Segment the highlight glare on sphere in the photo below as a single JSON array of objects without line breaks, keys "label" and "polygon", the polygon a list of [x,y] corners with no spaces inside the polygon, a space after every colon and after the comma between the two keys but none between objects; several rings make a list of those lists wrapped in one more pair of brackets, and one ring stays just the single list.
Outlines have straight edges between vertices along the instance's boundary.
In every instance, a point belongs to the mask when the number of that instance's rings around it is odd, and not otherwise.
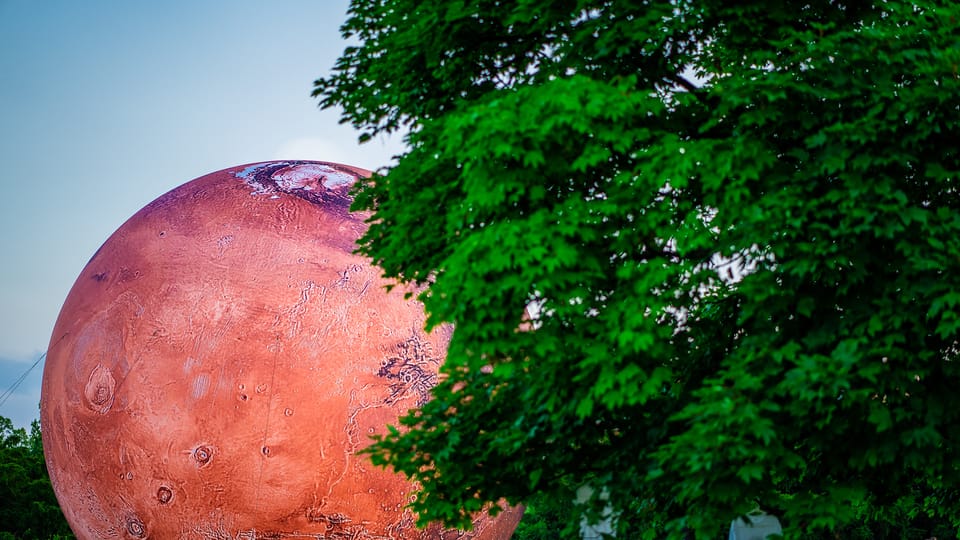
[{"label": "highlight glare on sphere", "polygon": [[158,198],[128,220],[88,262],[65,301],[51,339],[43,380],[41,412],[45,453],[53,487],[70,525],[79,538],[378,538],[509,538],[522,512],[511,507],[495,518],[478,514],[471,532],[414,528],[414,516],[405,508],[415,487],[395,473],[372,466],[366,457],[355,455],[405,411],[427,400],[450,336],[449,327],[424,334],[424,309],[399,291],[387,293],[378,269],[353,252],[367,216],[349,212],[349,187],[367,171],[327,162],[281,161],[235,167],[200,177]]}]

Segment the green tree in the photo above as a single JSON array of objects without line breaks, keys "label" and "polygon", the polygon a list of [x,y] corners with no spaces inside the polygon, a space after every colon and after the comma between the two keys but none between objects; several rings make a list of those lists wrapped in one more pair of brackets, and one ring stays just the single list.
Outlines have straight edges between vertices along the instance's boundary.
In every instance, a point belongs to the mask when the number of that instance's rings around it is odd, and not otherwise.
[{"label": "green tree", "polygon": [[[501,498],[518,503],[539,493],[570,498],[570,486],[591,485],[608,494],[626,538],[713,537],[757,503],[780,516],[790,536],[833,534],[863,528],[894,538],[913,526],[960,528],[960,366],[957,362],[960,296],[960,153],[960,6],[952,2],[745,1],[473,0],[438,2],[355,0],[342,31],[357,44],[346,49],[331,75],[316,81],[314,95],[363,132],[361,139],[403,130],[408,147],[397,163],[360,186],[354,207],[375,212],[359,248],[394,279],[428,285],[421,295],[432,323],[453,322],[456,328],[435,398],[372,447],[372,458],[415,478],[423,487],[413,506],[422,519],[464,525],[467,514]],[[532,322],[521,320],[530,305]]]},{"label": "green tree", "polygon": [[37,421],[32,422],[29,434],[24,428],[14,428],[11,419],[0,416],[0,502],[0,539],[21,540],[44,540],[74,538],[56,500],[49,478],[43,453],[40,425]]}]

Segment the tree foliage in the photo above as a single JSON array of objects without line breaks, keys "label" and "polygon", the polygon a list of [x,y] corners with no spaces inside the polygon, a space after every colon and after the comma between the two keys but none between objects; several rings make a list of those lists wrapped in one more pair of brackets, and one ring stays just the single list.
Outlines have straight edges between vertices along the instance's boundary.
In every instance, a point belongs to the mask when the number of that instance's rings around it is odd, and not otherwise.
[{"label": "tree foliage", "polygon": [[[404,129],[408,150],[360,188],[354,207],[375,211],[359,248],[395,279],[429,285],[421,295],[432,323],[453,322],[456,328],[435,398],[372,447],[373,458],[419,480],[423,490],[412,505],[422,519],[464,525],[468,514],[500,498],[519,503],[540,492],[570,498],[569,485],[603,486],[630,537],[711,537],[758,503],[781,516],[789,534],[817,534],[865,523],[882,531],[927,520],[960,528],[960,366],[957,362],[960,294],[960,149],[959,7],[951,2],[746,1],[472,0],[441,2],[355,0],[343,32],[358,44],[346,49],[330,76],[316,80],[315,95],[369,137]],[[532,322],[521,319],[532,304]]]},{"label": "tree foliage", "polygon": [[29,434],[25,429],[15,428],[11,420],[0,416],[0,502],[0,540],[42,540],[74,538],[60,509],[50,482],[44,458],[39,421],[33,421]]}]

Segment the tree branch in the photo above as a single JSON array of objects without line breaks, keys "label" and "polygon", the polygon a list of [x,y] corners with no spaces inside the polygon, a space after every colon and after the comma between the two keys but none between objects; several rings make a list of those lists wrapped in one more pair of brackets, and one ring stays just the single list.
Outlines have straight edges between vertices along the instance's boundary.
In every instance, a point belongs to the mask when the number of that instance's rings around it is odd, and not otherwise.
[{"label": "tree branch", "polygon": [[670,81],[680,86],[688,92],[696,97],[699,101],[704,102],[703,98],[699,92],[700,88],[696,86],[689,80],[678,74],[673,74],[667,79]]}]

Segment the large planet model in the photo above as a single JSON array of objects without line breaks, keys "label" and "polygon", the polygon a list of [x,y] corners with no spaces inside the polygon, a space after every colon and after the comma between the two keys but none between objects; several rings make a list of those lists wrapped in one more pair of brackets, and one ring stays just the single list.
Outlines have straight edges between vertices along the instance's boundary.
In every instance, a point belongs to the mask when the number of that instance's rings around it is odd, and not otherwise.
[{"label": "large planet model", "polygon": [[428,399],[450,335],[449,327],[424,334],[424,309],[398,289],[387,294],[379,270],[353,251],[367,216],[349,213],[349,187],[367,171],[334,163],[288,161],[260,163],[223,170],[191,181],[148,204],[115,232],[84,268],[64,304],[52,336],[43,377],[41,419],[46,460],[56,495],[74,532],[82,539],[390,539],[509,538],[523,510],[509,507],[496,518],[478,514],[472,531],[415,529],[415,516],[406,508],[415,486],[398,474],[373,466],[359,451],[403,413]]}]

